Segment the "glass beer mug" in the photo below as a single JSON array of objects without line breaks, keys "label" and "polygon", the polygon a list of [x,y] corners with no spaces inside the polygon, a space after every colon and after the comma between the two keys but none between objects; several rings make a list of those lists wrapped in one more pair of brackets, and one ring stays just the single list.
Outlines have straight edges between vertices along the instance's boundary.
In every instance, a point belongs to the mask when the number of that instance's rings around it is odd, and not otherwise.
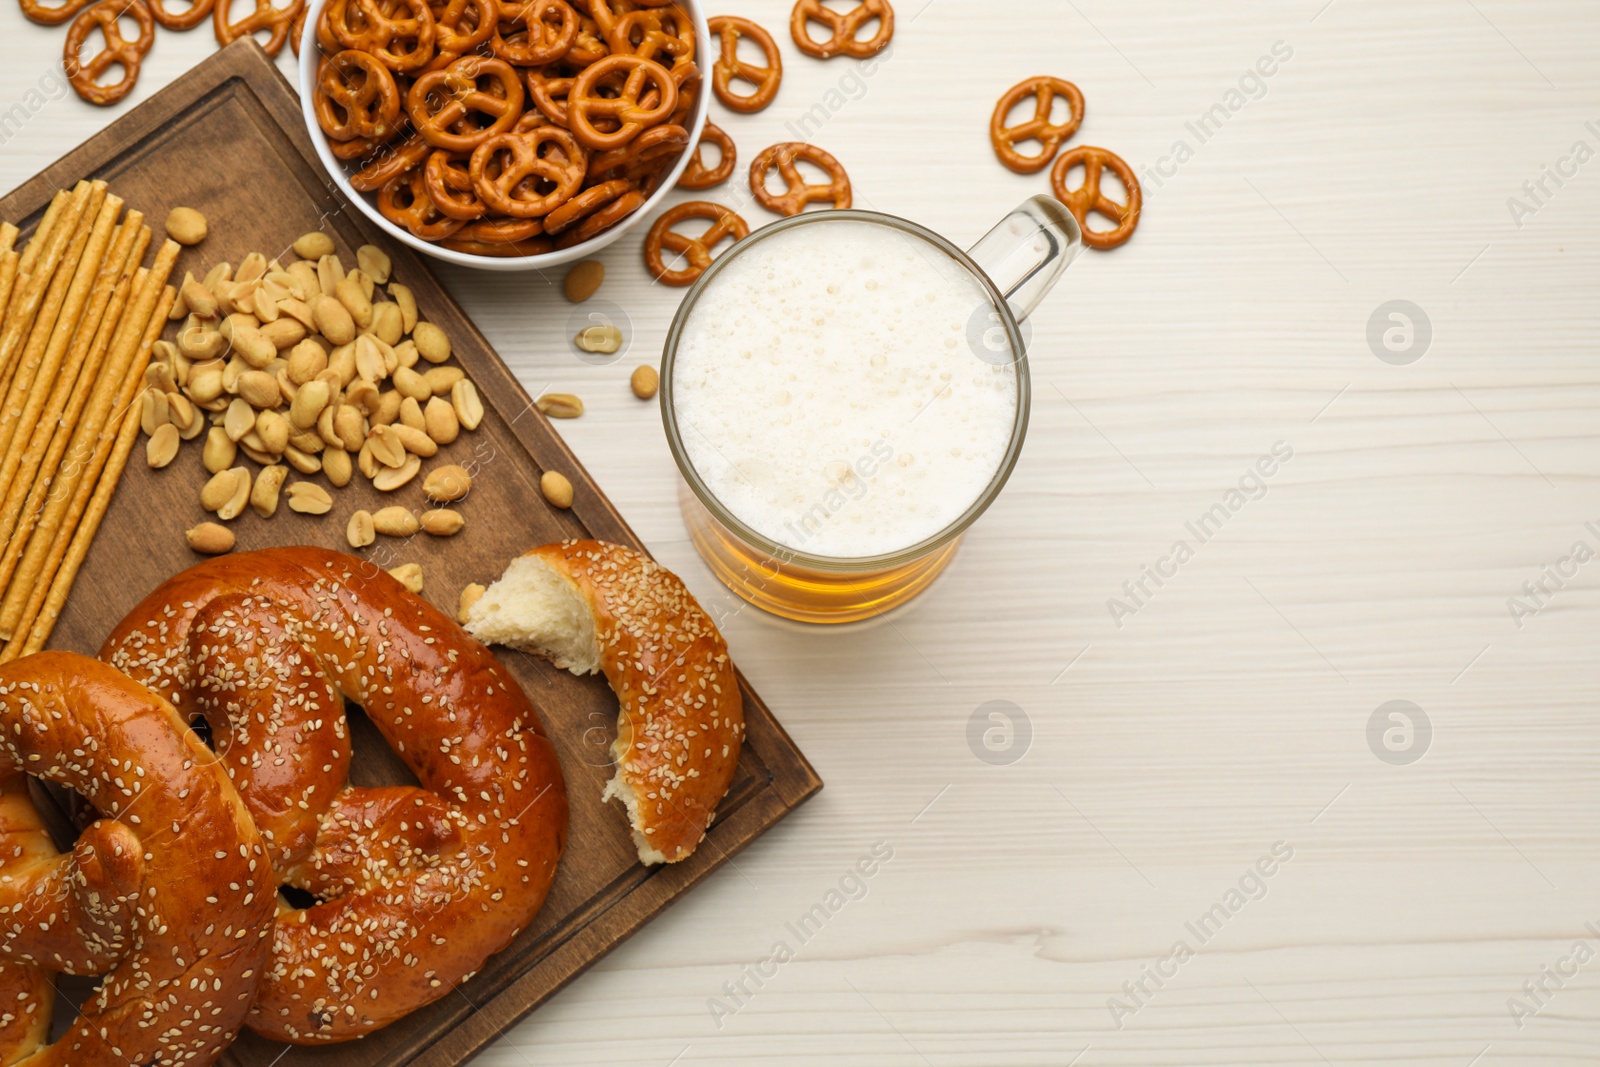
[{"label": "glass beer mug", "polygon": [[1031,392],[1022,324],[1083,248],[1081,229],[1065,207],[1041,195],[1022,204],[966,253],[926,227],[882,213],[854,210],[802,214],[774,223],[738,242],[711,265],[686,296],[668,334],[661,369],[661,401],[666,434],[683,479],[681,502],[693,544],[718,578],[744,600],[778,616],[809,623],[846,623],[881,615],[921,594],[953,560],[963,535],[997,498],[1015,466],[1027,431]]}]

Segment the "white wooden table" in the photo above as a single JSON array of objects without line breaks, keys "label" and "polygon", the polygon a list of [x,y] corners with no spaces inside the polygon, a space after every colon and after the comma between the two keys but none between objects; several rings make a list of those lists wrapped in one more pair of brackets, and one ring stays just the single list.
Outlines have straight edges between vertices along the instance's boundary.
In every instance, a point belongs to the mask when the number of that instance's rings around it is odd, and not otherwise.
[{"label": "white wooden table", "polygon": [[[631,316],[631,352],[613,367],[589,368],[571,357],[558,279],[444,272],[447,283],[530,388],[578,392],[589,412],[561,429],[642,536],[719,613],[736,656],[829,783],[822,795],[482,1056],[483,1066],[730,1064],[951,1065],[1592,1064],[1600,1059],[1600,718],[1597,713],[1600,560],[1561,566],[1578,542],[1600,553],[1599,162],[1564,161],[1578,141],[1600,152],[1600,11],[1584,0],[1122,0],[902,0],[894,52],[871,76],[802,57],[786,37],[787,0],[726,4],[774,29],[788,74],[777,104],[755,118],[714,111],[748,159],[820,102],[829,116],[814,139],[848,165],[860,204],[915,218],[965,243],[1046,181],[1003,171],[985,138],[992,102],[1022,75],[1055,72],[1084,88],[1089,116],[1076,141],[1118,150],[1146,174],[1147,217],[1131,245],[1081,260],[1033,322],[1034,428],[1013,484],[933,592],[885,624],[837,631],[802,630],[738,608],[687,544],[658,415],[627,392],[631,367],[656,358],[678,293],[646,280],[635,235],[610,250],[604,295]],[[161,34],[133,99],[107,111],[49,91],[65,30],[32,26],[6,6],[0,112],[43,88],[26,122],[0,127],[0,187],[15,186],[211,50],[209,33]],[[1396,299],[1423,309],[1432,340],[1380,360],[1368,342],[1369,319]],[[1293,453],[1248,501],[1227,494],[1273,446]],[[969,745],[972,717],[990,701],[1009,701],[1014,728]],[[1218,503],[1226,521],[1203,543],[1185,527]],[[1280,41],[1272,78],[1240,81]],[[1408,721],[1373,715],[1396,699],[1423,710]],[[858,882],[852,872],[875,848],[893,857]],[[818,904],[825,915],[803,940],[791,926]],[[1205,142],[1188,127],[1220,103]]]}]

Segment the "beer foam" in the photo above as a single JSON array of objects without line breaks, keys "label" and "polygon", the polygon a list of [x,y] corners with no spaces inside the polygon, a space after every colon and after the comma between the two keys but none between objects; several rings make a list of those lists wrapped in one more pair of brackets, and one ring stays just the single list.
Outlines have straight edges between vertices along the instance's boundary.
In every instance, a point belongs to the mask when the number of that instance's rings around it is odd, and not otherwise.
[{"label": "beer foam", "polygon": [[684,322],[673,369],[673,402],[687,459],[716,499],[748,527],[791,549],[835,559],[886,555],[920,544],[952,526],[985,492],[1007,454],[1017,416],[1018,384],[1014,366],[980,359],[973,335],[993,326],[993,304],[986,289],[945,252],[913,235],[869,220],[814,221],[759,240],[725,264]]}]

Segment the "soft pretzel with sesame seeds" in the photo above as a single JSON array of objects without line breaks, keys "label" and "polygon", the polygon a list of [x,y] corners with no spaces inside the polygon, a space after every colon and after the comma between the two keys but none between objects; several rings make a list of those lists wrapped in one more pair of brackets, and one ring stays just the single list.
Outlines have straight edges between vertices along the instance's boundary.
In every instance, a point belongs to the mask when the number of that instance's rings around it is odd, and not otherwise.
[{"label": "soft pretzel with sesame seeds", "polygon": [[739,681],[721,634],[678,577],[631,548],[599,541],[577,540],[543,546],[513,561],[505,573],[470,609],[467,628],[482,640],[538,653],[578,675],[603,672],[619,699],[618,735],[611,749],[617,768],[603,795],[624,802],[642,863],[678,862],[688,857],[702,840],[733,778],[745,729]]},{"label": "soft pretzel with sesame seeds", "polygon": [[[114,630],[100,657],[164,695],[191,721],[201,717],[263,836],[280,884],[308,892],[320,901],[302,910],[281,901],[270,956],[247,1026],[265,1037],[301,1045],[358,1038],[450,993],[526,927],[545,900],[568,829],[565,787],[554,751],[524,693],[484,646],[377,566],[341,553],[302,547],[235,554],[181,572],[153,592]],[[351,749],[343,701],[356,702],[422,787],[355,788],[348,783]]]},{"label": "soft pretzel with sesame seeds", "polygon": [[[0,928],[0,1063],[39,1067],[201,1067],[215,1063],[245,1022],[270,945],[275,887],[263,842],[220,762],[185,725],[169,702],[96,660],[63,652],[44,652],[0,667]],[[68,853],[58,855],[28,794],[29,775],[75,790],[101,815]],[[49,972],[107,975],[64,1036],[47,1046],[53,990]]]}]

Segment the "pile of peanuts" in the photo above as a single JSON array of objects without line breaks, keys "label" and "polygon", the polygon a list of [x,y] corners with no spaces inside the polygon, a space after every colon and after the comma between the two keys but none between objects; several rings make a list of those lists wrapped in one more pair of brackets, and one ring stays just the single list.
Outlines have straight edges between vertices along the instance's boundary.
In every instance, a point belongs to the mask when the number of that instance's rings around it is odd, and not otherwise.
[{"label": "pile of peanuts", "polygon": [[[334,489],[347,486],[358,473],[380,491],[391,492],[411,483],[440,448],[479,426],[485,412],[475,386],[451,360],[451,341],[437,325],[420,320],[414,296],[406,286],[390,281],[390,257],[372,245],[360,247],[355,268],[346,271],[326,233],[307,233],[292,245],[298,259],[286,265],[253,252],[237,267],[220,263],[202,280],[186,274],[170,317],[182,321],[176,341],[158,341],[147,374],[141,415],[150,467],[161,468],[173,462],[183,441],[205,436],[201,459],[212,477],[201,492],[201,506],[228,522],[250,508],[267,519],[285,496],[291,510],[316,516],[333,510],[332,494],[314,480],[285,486],[292,470],[308,478],[321,474]],[[210,522],[190,531],[190,546],[205,553],[232,549],[231,531]],[[462,518],[442,508],[423,516],[418,528],[443,537],[459,531]],[[442,468],[427,482],[453,485],[437,499],[458,500],[456,468]],[[237,462],[240,453],[261,467],[256,474]]]}]

